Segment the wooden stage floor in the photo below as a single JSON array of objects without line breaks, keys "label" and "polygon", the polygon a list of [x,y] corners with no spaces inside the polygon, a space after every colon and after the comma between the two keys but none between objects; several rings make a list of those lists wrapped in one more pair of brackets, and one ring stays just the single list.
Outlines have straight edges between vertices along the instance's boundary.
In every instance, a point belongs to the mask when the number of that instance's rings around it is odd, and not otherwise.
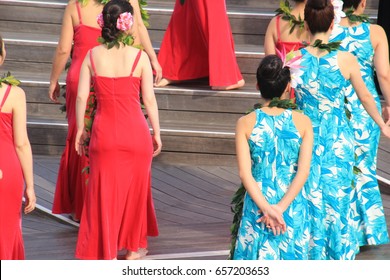
[{"label": "wooden stage floor", "polygon": [[[236,167],[210,166],[177,166],[155,162],[153,166],[153,192],[160,232],[160,237],[149,238],[149,259],[227,259],[230,242],[230,227],[232,219],[230,208],[230,200],[239,183],[239,179]],[[39,204],[41,208],[28,215],[23,215],[23,234],[25,242],[26,258],[30,260],[64,260],[75,259],[74,253],[77,236],[78,227],[70,223],[67,216],[53,216],[44,212],[51,209],[59,161],[59,156],[36,156],[34,158],[34,169],[36,189]],[[390,260],[390,244],[363,248],[357,259],[366,260]],[[388,227],[390,233],[390,195],[383,192],[382,197],[386,213]],[[382,161],[390,161],[390,156],[386,155]],[[382,176],[386,176],[386,172],[382,172]]]}]

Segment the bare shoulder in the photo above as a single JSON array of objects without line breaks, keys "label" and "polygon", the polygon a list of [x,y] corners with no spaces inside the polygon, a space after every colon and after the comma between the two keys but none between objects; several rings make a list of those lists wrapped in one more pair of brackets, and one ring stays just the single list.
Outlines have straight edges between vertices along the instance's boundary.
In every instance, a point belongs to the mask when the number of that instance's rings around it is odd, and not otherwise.
[{"label": "bare shoulder", "polygon": [[11,91],[11,93],[15,96],[17,97],[15,98],[23,98],[24,100],[25,96],[25,92],[21,87],[17,86],[12,86]]},{"label": "bare shoulder", "polygon": [[252,130],[255,124],[256,120],[256,112],[254,111],[242,117],[241,117],[237,120],[236,127],[237,130],[241,130],[246,131]]},{"label": "bare shoulder", "polygon": [[308,131],[312,131],[312,123],[309,117],[300,112],[293,111],[293,115],[292,113],[294,123],[300,134],[301,135],[304,137]]},{"label": "bare shoulder", "polygon": [[372,35],[377,36],[384,36],[386,34],[382,26],[381,26],[377,24],[371,24],[370,27],[370,31]]},{"label": "bare shoulder", "polygon": [[370,36],[372,43],[374,47],[375,48],[378,44],[382,43],[387,44],[387,38],[386,33],[382,26],[381,26],[377,24],[371,24],[370,27]]},{"label": "bare shoulder", "polygon": [[311,125],[311,121],[309,117],[302,113],[298,111],[292,111],[292,115],[294,119],[303,123]]},{"label": "bare shoulder", "polygon": [[355,58],[351,53],[344,51],[338,51],[338,57],[343,60],[353,60]]},{"label": "bare shoulder", "polygon": [[8,98],[11,103],[12,104],[17,105],[21,103],[25,103],[26,101],[26,97],[25,92],[21,87],[17,86],[12,86],[9,94]]},{"label": "bare shoulder", "polygon": [[65,12],[66,11],[71,11],[75,10],[75,12],[77,8],[76,6],[76,2],[79,0],[70,0],[67,5],[66,8]]}]

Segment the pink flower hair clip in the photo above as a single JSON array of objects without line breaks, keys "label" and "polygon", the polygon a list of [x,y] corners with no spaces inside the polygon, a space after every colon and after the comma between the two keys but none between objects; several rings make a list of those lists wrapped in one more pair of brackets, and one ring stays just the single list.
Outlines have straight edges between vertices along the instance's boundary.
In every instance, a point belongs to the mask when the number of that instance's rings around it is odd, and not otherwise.
[{"label": "pink flower hair clip", "polygon": [[300,66],[302,55],[295,55],[294,50],[294,49],[287,53],[285,48],[284,45],[281,51],[277,49],[276,48],[276,53],[282,61],[283,63],[283,69],[284,67],[288,67],[291,69],[298,68],[302,68],[301,64]]},{"label": "pink flower hair clip", "polygon": [[129,12],[125,12],[121,14],[120,15],[117,20],[117,24],[116,25],[117,29],[124,31],[130,30],[134,22],[133,20],[133,16]]},{"label": "pink flower hair clip", "polygon": [[305,73],[300,69],[304,67],[302,66],[301,65],[302,59],[302,55],[295,55],[294,49],[288,53],[286,53],[286,49],[283,45],[283,49],[281,51],[277,49],[276,48],[276,52],[277,56],[279,56],[283,63],[283,68],[285,67],[289,67],[291,76],[291,87],[295,89],[298,85],[303,83],[301,76]]},{"label": "pink flower hair clip", "polygon": [[97,22],[100,27],[103,28],[104,26],[103,14],[101,12],[97,17]]}]

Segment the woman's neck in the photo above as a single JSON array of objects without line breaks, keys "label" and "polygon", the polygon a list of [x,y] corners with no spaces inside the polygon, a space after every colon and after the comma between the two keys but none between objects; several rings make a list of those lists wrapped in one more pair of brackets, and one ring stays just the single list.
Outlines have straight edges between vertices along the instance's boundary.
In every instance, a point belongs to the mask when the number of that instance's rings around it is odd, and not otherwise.
[{"label": "woman's neck", "polygon": [[292,14],[296,16],[300,16],[303,20],[304,16],[305,3],[299,2],[300,3],[296,3],[294,7],[291,11]]},{"label": "woman's neck", "polygon": [[321,33],[311,34],[310,37],[310,42],[315,42],[316,40],[320,40],[323,42],[321,43],[327,44],[329,42],[329,38],[330,36],[329,32],[324,32],[326,33]]}]

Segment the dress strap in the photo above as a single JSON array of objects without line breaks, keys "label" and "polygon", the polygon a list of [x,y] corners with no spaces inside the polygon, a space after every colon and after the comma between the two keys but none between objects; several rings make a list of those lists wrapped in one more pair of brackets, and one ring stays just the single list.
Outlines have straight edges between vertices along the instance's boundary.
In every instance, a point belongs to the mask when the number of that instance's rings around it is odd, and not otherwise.
[{"label": "dress strap", "polygon": [[90,56],[90,60],[93,72],[94,72],[94,75],[97,75],[96,69],[94,61],[92,54],[92,50],[91,48],[89,52]]},{"label": "dress strap", "polygon": [[276,19],[276,25],[277,37],[277,41],[281,41],[281,39],[279,38],[281,38],[280,34],[281,36],[280,31],[280,20],[281,16],[277,16]]},{"label": "dress strap", "polygon": [[79,23],[82,24],[82,20],[81,11],[80,5],[78,1],[76,1],[76,5],[79,19]]},{"label": "dress strap", "polygon": [[143,50],[139,50],[139,51],[133,64],[133,65],[130,76],[133,76],[133,73],[139,61],[142,51]]},{"label": "dress strap", "polygon": [[3,97],[3,99],[0,105],[0,112],[10,92],[12,86],[10,85],[8,85],[8,86],[5,93]]}]

